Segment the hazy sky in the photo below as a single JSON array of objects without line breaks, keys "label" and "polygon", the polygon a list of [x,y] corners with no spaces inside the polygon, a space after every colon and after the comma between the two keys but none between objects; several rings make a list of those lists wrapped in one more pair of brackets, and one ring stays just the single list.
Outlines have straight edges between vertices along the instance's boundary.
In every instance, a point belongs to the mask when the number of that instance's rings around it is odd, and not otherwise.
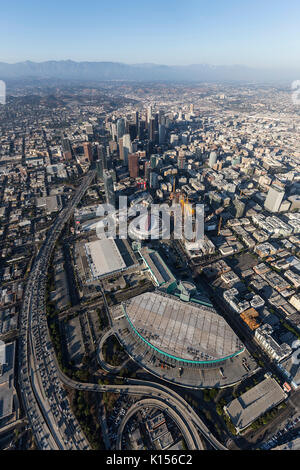
[{"label": "hazy sky", "polygon": [[277,67],[300,68],[300,0],[84,0],[0,0],[1,9],[0,38],[1,42],[0,61],[13,62],[28,60],[36,61],[70,59],[80,61],[115,61],[129,63],[153,62],[158,64],[179,65],[202,63],[221,65],[239,64],[262,67]]}]

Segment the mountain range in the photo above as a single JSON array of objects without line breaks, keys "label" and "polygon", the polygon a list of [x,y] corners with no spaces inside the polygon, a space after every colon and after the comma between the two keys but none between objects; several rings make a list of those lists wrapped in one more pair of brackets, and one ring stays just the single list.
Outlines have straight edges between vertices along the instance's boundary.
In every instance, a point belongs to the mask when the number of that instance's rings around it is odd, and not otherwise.
[{"label": "mountain range", "polygon": [[156,81],[162,80],[171,81],[242,81],[250,82],[257,81],[261,82],[266,81],[292,81],[300,78],[300,67],[298,70],[278,69],[261,69],[248,67],[240,65],[224,66],[220,65],[216,66],[204,64],[198,64],[182,66],[176,66],[158,65],[150,63],[132,65],[123,63],[113,62],[78,62],[70,60],[63,60],[59,61],[53,61],[37,62],[27,61],[11,64],[0,62],[0,79],[4,80],[29,78],[40,79],[51,79],[100,80],[98,81],[109,80]]}]

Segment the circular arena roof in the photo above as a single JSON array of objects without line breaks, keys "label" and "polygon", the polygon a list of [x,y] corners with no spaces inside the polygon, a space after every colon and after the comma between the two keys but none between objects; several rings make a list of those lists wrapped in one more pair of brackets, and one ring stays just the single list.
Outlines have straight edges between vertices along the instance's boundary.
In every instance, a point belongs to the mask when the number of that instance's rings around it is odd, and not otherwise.
[{"label": "circular arena roof", "polygon": [[168,227],[164,223],[164,221],[156,214],[151,214],[151,217],[146,214],[142,214],[134,219],[128,226],[128,234],[132,239],[137,240],[144,240],[150,238],[156,239],[163,238],[169,234]]},{"label": "circular arena roof", "polygon": [[244,346],[236,335],[223,318],[212,308],[192,303],[188,303],[160,292],[148,292],[132,298],[123,304],[123,309],[130,326],[141,340],[158,352],[171,358],[180,361],[198,364],[205,363],[214,363],[223,361],[239,354],[244,350]]}]

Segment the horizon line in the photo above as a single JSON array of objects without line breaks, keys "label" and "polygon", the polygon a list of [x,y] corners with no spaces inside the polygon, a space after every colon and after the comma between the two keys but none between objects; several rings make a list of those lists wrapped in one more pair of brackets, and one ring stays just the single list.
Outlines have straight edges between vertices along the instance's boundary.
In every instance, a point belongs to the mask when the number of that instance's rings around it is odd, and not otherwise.
[{"label": "horizon line", "polygon": [[289,67],[271,66],[265,67],[253,65],[248,65],[240,63],[228,64],[219,64],[203,62],[196,63],[182,64],[169,64],[150,62],[134,62],[134,63],[118,61],[108,60],[103,60],[97,59],[93,60],[59,59],[47,59],[39,60],[25,59],[12,62],[8,62],[4,60],[0,60],[0,64],[11,65],[17,65],[26,63],[39,64],[47,63],[52,62],[70,62],[79,64],[84,63],[88,63],[117,64],[131,66],[145,66],[168,67],[187,67],[204,66],[214,68],[224,67],[230,68],[239,67],[257,70],[296,70],[300,70],[300,65],[293,68]]}]

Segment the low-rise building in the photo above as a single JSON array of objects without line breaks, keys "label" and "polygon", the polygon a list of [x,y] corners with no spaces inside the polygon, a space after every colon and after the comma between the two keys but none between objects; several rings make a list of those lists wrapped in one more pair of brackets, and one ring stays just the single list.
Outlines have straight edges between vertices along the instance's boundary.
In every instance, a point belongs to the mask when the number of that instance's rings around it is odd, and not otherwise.
[{"label": "low-rise building", "polygon": [[298,294],[296,294],[292,296],[289,300],[290,304],[299,312],[300,312],[300,295]]},{"label": "low-rise building", "polygon": [[267,242],[264,243],[256,246],[254,251],[262,258],[275,254],[276,254],[277,250],[271,243]]},{"label": "low-rise building", "polygon": [[252,331],[256,330],[260,325],[260,324],[259,320],[258,322],[259,314],[254,308],[250,308],[243,312],[242,312],[240,316],[241,318],[248,326]]},{"label": "low-rise building", "polygon": [[249,426],[257,419],[269,410],[280,403],[287,398],[287,395],[275,379],[268,377],[260,383],[229,403],[224,408],[225,413],[229,416],[238,433],[242,432],[244,430]]},{"label": "low-rise building", "polygon": [[296,288],[300,287],[300,275],[290,270],[287,270],[284,274],[284,275],[294,286]]},{"label": "low-rise building", "polygon": [[278,361],[282,360],[290,355],[292,351],[291,347],[287,344],[283,343],[284,344],[278,344],[278,342],[272,337],[273,329],[270,324],[265,324],[256,329],[254,337],[260,345],[267,353],[270,357]]}]

